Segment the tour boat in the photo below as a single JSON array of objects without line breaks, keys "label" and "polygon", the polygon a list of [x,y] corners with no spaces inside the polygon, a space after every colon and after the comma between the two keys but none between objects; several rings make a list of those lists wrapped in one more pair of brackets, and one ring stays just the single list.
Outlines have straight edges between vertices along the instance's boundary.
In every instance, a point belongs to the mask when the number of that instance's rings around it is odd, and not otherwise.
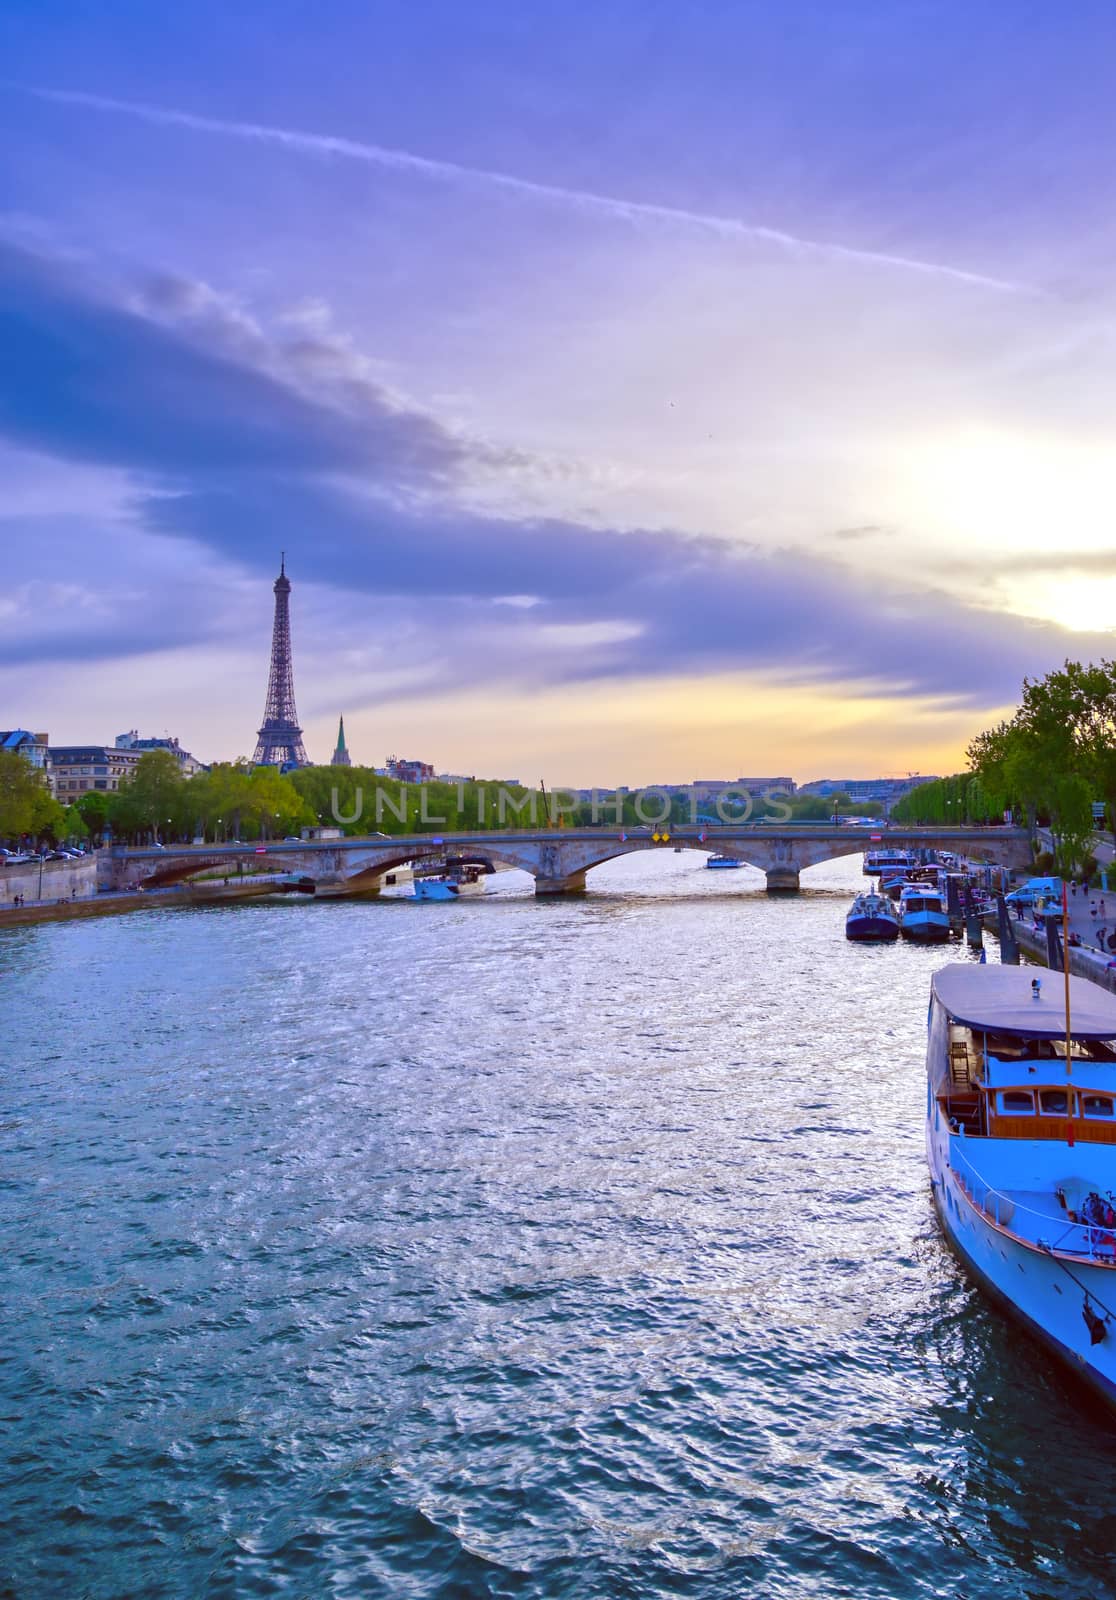
[{"label": "tour boat", "polygon": [[486,874],[483,868],[470,863],[450,868],[444,872],[415,877],[413,887],[413,898],[424,901],[452,900],[465,896],[483,895],[486,891]]},{"label": "tour boat", "polygon": [[918,863],[913,852],[892,848],[885,848],[865,852],[863,871],[869,875],[901,875]]},{"label": "tour boat", "polygon": [[902,890],[899,900],[899,926],[904,939],[925,943],[944,942],[950,938],[950,923],[941,892],[922,884],[907,884]]},{"label": "tour boat", "polygon": [[725,855],[711,855],[706,862],[706,868],[711,869],[733,869],[741,867],[743,863],[738,859]]},{"label": "tour boat", "polygon": [[888,941],[897,939],[899,934],[899,923],[894,907],[886,896],[872,892],[857,894],[846,918],[845,929],[847,939],[858,941]]},{"label": "tour boat", "polygon": [[947,965],[932,978],[928,1047],[927,1150],[935,1205],[947,1239],[981,1286],[1112,1403],[1116,1404],[1116,1027],[1116,997],[1087,980],[1030,968],[973,963]]}]

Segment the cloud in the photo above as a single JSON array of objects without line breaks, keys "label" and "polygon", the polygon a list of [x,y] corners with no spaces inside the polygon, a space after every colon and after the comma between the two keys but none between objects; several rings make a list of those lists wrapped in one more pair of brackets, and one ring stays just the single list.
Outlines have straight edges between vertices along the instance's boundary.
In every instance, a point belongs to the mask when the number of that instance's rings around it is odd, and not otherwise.
[{"label": "cloud", "polygon": [[235,325],[219,302],[207,303],[196,285],[192,302],[183,284],[145,285],[149,303],[175,315],[168,324],[136,307],[142,291],[129,307],[88,289],[68,266],[0,242],[0,348],[4,351],[5,381],[0,388],[0,430],[21,446],[156,474],[355,471],[389,476],[393,484],[430,486],[451,479],[467,460],[465,446],[430,418],[400,409],[368,382],[362,385],[358,405],[325,404],[266,368],[264,341],[245,320]]},{"label": "cloud", "polygon": [[335,136],[203,116],[184,111],[81,92],[15,85],[45,101],[140,119],[156,126],[175,127],[209,135],[267,144],[306,155],[341,158],[445,183],[488,187],[529,201],[553,204],[627,224],[649,224],[696,230],[730,241],[769,246],[801,256],[812,256],[932,276],[975,288],[1013,294],[1037,294],[1033,287],[946,264],[815,240],[739,219],[664,205],[636,201],[525,179],[514,175],[423,156],[396,148]]},{"label": "cloud", "polygon": [[865,524],[848,526],[836,529],[831,534],[832,539],[839,542],[849,542],[878,537],[886,537],[894,534],[894,529],[882,524],[869,523]]},{"label": "cloud", "polygon": [[[278,548],[287,548],[296,579],[337,598],[323,607],[317,647],[335,650],[342,616],[352,638],[391,628],[431,670],[418,675],[416,692],[470,682],[552,683],[690,675],[745,670],[786,683],[860,685],[894,697],[931,695],[952,704],[1001,705],[1032,672],[1099,641],[984,610],[879,575],[871,582],[813,551],[756,549],[667,529],[589,527],[575,520],[488,514],[467,503],[470,474],[495,459],[416,410],[400,408],[366,379],[348,406],[300,378],[274,336],[210,289],[174,279],[149,280],[116,300],[90,289],[73,268],[10,249],[0,254],[0,338],[6,358],[0,429],[10,440],[68,462],[95,462],[132,475],[130,546],[107,580],[83,598],[90,626],[42,629],[42,650],[55,637],[58,655],[111,656],[214,632],[214,598],[232,637],[246,583],[272,577]],[[177,550],[179,571],[202,551],[206,577],[178,588],[166,582],[165,551]],[[347,349],[315,312],[313,337]]]},{"label": "cloud", "polygon": [[[410,647],[438,659],[441,686],[480,682],[554,683],[684,674],[699,682],[706,673],[745,669],[787,684],[846,684],[891,697],[934,696],[952,704],[999,705],[1015,696],[1023,676],[1056,664],[1068,651],[1102,653],[1111,641],[964,605],[942,593],[876,577],[868,594],[862,574],[796,549],[762,553],[717,539],[697,539],[667,530],[599,530],[568,522],[485,517],[458,508],[406,507],[351,494],[330,484],[275,485],[259,481],[159,500],[149,508],[150,525],[266,566],[278,542],[297,550],[307,528],[315,529],[314,549],[305,553],[315,581],[346,592],[353,618],[377,606],[410,636]],[[532,598],[531,606],[508,606],[508,594]]]},{"label": "cloud", "polygon": [[972,575],[1001,578],[1040,574],[1088,573],[1098,576],[1116,576],[1116,549],[1035,551],[1015,551],[992,557],[950,562],[950,570]]}]

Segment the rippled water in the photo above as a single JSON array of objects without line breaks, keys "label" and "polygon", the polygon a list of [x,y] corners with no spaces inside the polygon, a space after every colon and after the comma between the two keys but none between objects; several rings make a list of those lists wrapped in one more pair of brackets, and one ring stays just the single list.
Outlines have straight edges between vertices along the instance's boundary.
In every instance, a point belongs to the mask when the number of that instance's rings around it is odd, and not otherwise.
[{"label": "rippled water", "polygon": [[934,1228],[922,1150],[923,1054],[928,977],[941,952],[847,946],[842,920],[859,863],[817,868],[803,897],[768,900],[753,873],[708,874],[697,856],[668,853],[600,868],[584,902],[536,903],[510,873],[487,903],[278,904],[145,914],[1,934],[0,1270],[6,1319],[1,1365],[0,1596],[571,1596],[1092,1596],[1116,1593],[1115,1435],[1085,1396],[970,1288]]}]

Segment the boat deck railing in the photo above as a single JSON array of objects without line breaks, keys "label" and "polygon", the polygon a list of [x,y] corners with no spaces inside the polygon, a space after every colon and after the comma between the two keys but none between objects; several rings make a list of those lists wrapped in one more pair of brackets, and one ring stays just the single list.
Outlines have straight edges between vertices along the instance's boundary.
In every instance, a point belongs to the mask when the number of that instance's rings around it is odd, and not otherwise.
[{"label": "boat deck railing", "polygon": [[950,1164],[960,1186],[975,1207],[992,1221],[1041,1250],[1074,1256],[1109,1266],[1116,1265],[1116,1230],[1073,1221],[1063,1212],[1055,1190],[1050,1193],[1050,1210],[1042,1210],[1024,1203],[1018,1196],[988,1183],[959,1149],[957,1139],[951,1141]]}]

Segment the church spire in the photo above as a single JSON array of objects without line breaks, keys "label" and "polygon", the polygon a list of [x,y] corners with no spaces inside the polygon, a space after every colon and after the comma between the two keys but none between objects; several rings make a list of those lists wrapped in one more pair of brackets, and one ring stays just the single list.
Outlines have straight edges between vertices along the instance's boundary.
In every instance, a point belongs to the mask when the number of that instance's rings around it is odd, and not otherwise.
[{"label": "church spire", "polygon": [[343,716],[340,716],[337,743],[330,765],[339,766],[351,766],[351,759],[346,745]]}]

